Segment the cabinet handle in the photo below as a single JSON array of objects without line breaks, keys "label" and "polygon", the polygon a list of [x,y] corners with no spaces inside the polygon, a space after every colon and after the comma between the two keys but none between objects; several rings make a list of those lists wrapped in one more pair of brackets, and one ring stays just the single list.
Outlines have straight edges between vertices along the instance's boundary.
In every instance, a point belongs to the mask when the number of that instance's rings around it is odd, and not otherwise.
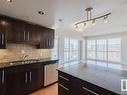
[{"label": "cabinet handle", "polygon": [[47,39],[47,46],[49,46],[49,39]]},{"label": "cabinet handle", "polygon": [[30,38],[29,32],[28,33],[28,42]]},{"label": "cabinet handle", "polygon": [[5,78],[5,71],[3,69],[2,74],[2,84],[4,84]]},{"label": "cabinet handle", "polygon": [[4,45],[4,34],[2,32],[2,45]]},{"label": "cabinet handle", "polygon": [[30,72],[30,81],[31,83],[32,73],[32,72]]},{"label": "cabinet handle", "polygon": [[69,89],[64,86],[63,85],[59,83],[58,85],[65,89],[67,91],[69,91]]},{"label": "cabinet handle", "polygon": [[26,38],[25,39],[26,34],[24,30],[24,32],[24,41]]},{"label": "cabinet handle", "polygon": [[47,40],[49,41],[49,46],[51,46],[51,39]]},{"label": "cabinet handle", "polygon": [[91,90],[84,87],[82,87],[82,89],[87,91],[95,95],[100,95],[96,93]]},{"label": "cabinet handle", "polygon": [[70,80],[60,75],[59,76],[59,77],[67,81],[68,81]]},{"label": "cabinet handle", "polygon": [[25,83],[27,83],[27,76],[28,76],[26,71],[25,76]]}]

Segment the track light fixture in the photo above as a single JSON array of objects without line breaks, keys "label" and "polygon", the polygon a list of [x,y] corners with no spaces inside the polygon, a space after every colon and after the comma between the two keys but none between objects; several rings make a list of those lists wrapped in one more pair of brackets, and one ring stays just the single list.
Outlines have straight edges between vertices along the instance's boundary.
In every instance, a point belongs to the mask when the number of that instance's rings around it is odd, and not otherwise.
[{"label": "track light fixture", "polygon": [[[86,26],[89,26],[87,24],[91,25],[89,24],[92,23],[90,24],[94,26],[95,25],[95,21],[99,19],[102,19],[103,17],[104,23],[108,23],[108,20],[107,19],[110,14],[111,16],[111,13],[108,13],[104,15],[93,18],[92,17],[92,12],[93,8],[91,7],[87,7],[89,8],[85,8],[87,9],[85,10],[87,14],[87,19],[83,21],[75,23],[74,26],[76,29],[76,30],[82,30],[83,31],[84,30]],[[83,26],[84,23],[84,28]],[[79,29],[77,29],[77,28],[78,28]],[[82,28],[83,29],[81,29],[81,28]]]}]

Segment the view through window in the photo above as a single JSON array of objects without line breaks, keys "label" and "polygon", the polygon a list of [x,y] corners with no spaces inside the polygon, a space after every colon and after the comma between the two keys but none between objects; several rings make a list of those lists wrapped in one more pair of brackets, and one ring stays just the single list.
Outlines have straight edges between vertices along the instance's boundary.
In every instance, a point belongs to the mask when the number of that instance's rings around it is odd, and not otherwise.
[{"label": "view through window", "polygon": [[113,38],[109,39],[101,39],[91,40],[87,40],[87,59],[92,60],[107,62],[116,63],[121,63],[121,38]]},{"label": "view through window", "polygon": [[64,62],[66,63],[67,62],[71,62],[76,61],[80,59],[80,44],[79,40],[70,38],[69,37],[65,37],[64,42]]}]

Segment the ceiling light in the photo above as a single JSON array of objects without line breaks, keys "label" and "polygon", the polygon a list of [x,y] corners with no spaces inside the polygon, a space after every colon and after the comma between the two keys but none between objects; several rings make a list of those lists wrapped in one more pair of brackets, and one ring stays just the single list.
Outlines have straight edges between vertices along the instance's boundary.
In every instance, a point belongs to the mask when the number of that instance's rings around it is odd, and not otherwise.
[{"label": "ceiling light", "polygon": [[108,19],[107,21],[108,17],[109,16],[105,16],[104,19],[104,23],[108,23]]},{"label": "ceiling light", "polygon": [[13,1],[11,0],[7,0],[5,1],[11,3]]},{"label": "ceiling light", "polygon": [[62,19],[58,19],[59,23],[60,22],[64,21]]},{"label": "ceiling light", "polygon": [[38,14],[43,15],[44,15],[44,13],[41,9],[39,12],[38,10]]},{"label": "ceiling light", "polygon": [[95,19],[92,20],[92,24],[94,27],[95,23]]},{"label": "ceiling light", "polygon": [[7,23],[6,21],[0,21],[0,24],[4,26],[8,24]]},{"label": "ceiling light", "polygon": [[[98,16],[98,17],[92,18],[92,10],[94,9],[91,7],[86,8],[86,13],[87,13],[87,19],[83,21],[80,21],[80,22],[74,24],[78,26],[78,28],[80,28],[80,29],[78,29],[78,30],[82,30],[85,29],[86,27],[89,27],[90,25],[95,25],[95,20],[99,19],[104,18],[104,23],[107,23],[109,21],[107,19],[109,15],[111,15],[111,13],[108,13],[104,15]],[[84,24],[84,28],[82,24]],[[81,28],[83,28],[81,29]],[[85,24],[84,23],[85,23]],[[80,27],[79,27],[80,26]],[[77,29],[76,29],[77,30]]]}]

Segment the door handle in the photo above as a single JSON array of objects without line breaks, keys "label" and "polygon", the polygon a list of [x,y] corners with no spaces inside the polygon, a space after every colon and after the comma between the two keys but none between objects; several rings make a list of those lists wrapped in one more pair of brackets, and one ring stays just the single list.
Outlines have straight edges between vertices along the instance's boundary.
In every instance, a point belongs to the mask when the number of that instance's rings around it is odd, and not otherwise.
[{"label": "door handle", "polygon": [[30,33],[28,31],[28,42],[30,39]]},{"label": "door handle", "polygon": [[28,75],[26,71],[25,76],[25,83],[27,83],[27,77]]},{"label": "door handle", "polygon": [[82,88],[82,89],[87,91],[95,95],[100,95],[87,88],[83,87]]},{"label": "door handle", "polygon": [[2,74],[2,84],[4,84],[5,80],[5,71],[3,69]]},{"label": "door handle", "polygon": [[2,33],[2,45],[4,45],[4,33]]},{"label": "door handle", "polygon": [[61,84],[59,82],[58,85],[67,91],[68,91],[70,90]]},{"label": "door handle", "polygon": [[26,32],[24,30],[24,42],[26,38],[25,35],[26,37]]},{"label": "door handle", "polygon": [[32,77],[32,72],[30,72],[30,84],[32,80],[31,81]]},{"label": "door handle", "polygon": [[49,39],[47,39],[47,44],[49,48]]},{"label": "door handle", "polygon": [[68,81],[70,80],[60,75],[59,76],[59,77],[67,81]]},{"label": "door handle", "polygon": [[51,45],[51,38],[49,38],[49,48]]}]

